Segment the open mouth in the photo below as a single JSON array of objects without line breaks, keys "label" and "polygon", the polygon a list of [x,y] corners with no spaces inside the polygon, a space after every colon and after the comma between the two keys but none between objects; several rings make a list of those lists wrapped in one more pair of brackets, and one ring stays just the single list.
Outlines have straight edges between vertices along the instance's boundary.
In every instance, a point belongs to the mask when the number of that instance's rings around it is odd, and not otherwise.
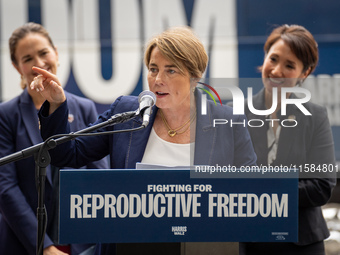
[{"label": "open mouth", "polygon": [[274,84],[279,85],[283,84],[284,82],[284,78],[273,78],[269,77],[269,81]]},{"label": "open mouth", "polygon": [[156,92],[156,95],[159,96],[163,96],[168,95],[168,93],[158,92]]}]

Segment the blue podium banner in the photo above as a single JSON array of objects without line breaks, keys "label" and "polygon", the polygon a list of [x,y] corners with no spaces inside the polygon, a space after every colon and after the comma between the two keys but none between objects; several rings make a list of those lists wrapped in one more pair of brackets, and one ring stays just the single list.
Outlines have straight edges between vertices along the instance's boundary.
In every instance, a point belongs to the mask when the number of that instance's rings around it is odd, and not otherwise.
[{"label": "blue podium banner", "polygon": [[61,170],[60,175],[60,229],[59,239],[60,243],[97,243],[176,242],[232,242],[239,241],[246,242],[250,241],[263,242],[296,242],[298,238],[298,182],[297,178],[250,179],[204,178],[195,179],[190,177],[190,170]]}]

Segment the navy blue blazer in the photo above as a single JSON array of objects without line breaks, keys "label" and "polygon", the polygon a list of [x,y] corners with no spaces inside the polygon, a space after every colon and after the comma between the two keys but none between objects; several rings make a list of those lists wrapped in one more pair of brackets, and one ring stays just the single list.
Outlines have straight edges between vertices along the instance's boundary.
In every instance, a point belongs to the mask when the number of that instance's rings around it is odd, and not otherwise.
[{"label": "navy blue blazer", "polygon": [[[213,128],[213,119],[224,119],[242,123],[246,116],[236,115],[232,115],[232,108],[228,106],[215,105],[212,101],[208,100],[207,111],[206,115],[197,114],[197,118],[194,161],[195,165],[234,166],[239,167],[243,165],[254,165],[256,161],[256,156],[253,150],[252,143],[246,126],[240,125],[218,125]],[[58,166],[63,166],[78,167],[87,163],[93,160],[97,160],[109,154],[112,169],[135,169],[136,162],[141,162],[144,153],[157,111],[157,107],[154,106],[149,125],[144,129],[134,132],[119,133],[108,136],[80,137],[70,142],[61,145],[50,151],[52,163]],[[66,120],[68,115],[67,111],[68,99],[64,104],[57,109],[52,115],[48,116],[49,107],[48,102],[44,103],[39,114],[41,122],[41,134],[44,139],[54,134],[60,133],[69,132],[69,126]],[[115,114],[135,110],[139,107],[138,98],[133,96],[124,96],[119,98],[111,105],[109,110],[101,114],[95,124],[105,121]],[[123,130],[139,127],[142,122],[140,118],[136,117],[130,121],[105,128],[100,131]],[[196,90],[196,104],[199,112],[201,108],[201,93]]]},{"label": "navy blue blazer", "polygon": [[[28,254],[32,255],[36,254],[37,219],[36,220],[37,200],[38,196],[37,194],[35,180],[35,165],[33,157],[21,160],[0,167],[0,208],[2,216],[0,223],[0,254]],[[39,130],[39,124],[37,112],[31,98],[25,89],[22,94],[11,100],[0,104],[0,158],[42,142],[42,140]],[[97,118],[97,112],[94,104],[92,101],[67,93],[69,112],[67,117],[71,130],[75,131],[85,128],[89,123],[94,122]],[[45,204],[47,211],[47,215],[51,215],[53,208],[56,203],[53,196],[51,166],[47,170]],[[87,166],[90,168],[101,168],[105,169],[108,167],[107,160],[99,161]],[[53,244],[49,236],[46,234],[45,239],[44,248]],[[52,225],[50,218],[47,224],[47,232],[51,231]],[[75,249],[80,248],[75,246]]]},{"label": "navy blue blazer", "polygon": [[[306,116],[294,105],[287,105],[287,109],[286,116],[279,117],[281,121],[289,116],[295,119],[298,123],[296,127],[281,127],[276,160],[271,164],[274,166],[289,166],[293,165],[298,166],[306,164],[315,164],[316,167],[325,164],[328,166],[335,163],[334,145],[332,133],[326,110],[324,107],[308,102],[303,105],[312,115]],[[299,180],[299,245],[305,245],[324,240],[329,236],[329,232],[321,211],[321,206],[327,203],[330,198],[332,190],[336,184],[335,171],[325,174],[321,178],[308,178],[304,175]],[[257,163],[259,166],[264,165],[268,165],[267,159],[268,155],[267,136],[267,124],[260,127],[249,127],[249,131],[251,136],[255,151],[258,158]],[[265,110],[264,88],[257,94],[253,96],[253,105],[255,109],[261,110]],[[266,116],[258,116],[251,113],[246,105],[245,110],[248,120],[255,119],[261,119],[265,122]],[[297,98],[293,93],[290,98]],[[290,124],[286,121],[284,125]],[[314,174],[318,174],[317,170]]]}]

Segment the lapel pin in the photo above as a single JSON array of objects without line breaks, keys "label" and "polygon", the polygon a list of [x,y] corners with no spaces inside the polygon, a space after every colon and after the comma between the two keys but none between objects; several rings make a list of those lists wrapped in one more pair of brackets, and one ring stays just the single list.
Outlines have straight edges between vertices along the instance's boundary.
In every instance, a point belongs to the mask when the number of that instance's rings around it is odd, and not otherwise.
[{"label": "lapel pin", "polygon": [[68,122],[71,123],[74,121],[74,115],[73,114],[69,114],[68,117]]}]

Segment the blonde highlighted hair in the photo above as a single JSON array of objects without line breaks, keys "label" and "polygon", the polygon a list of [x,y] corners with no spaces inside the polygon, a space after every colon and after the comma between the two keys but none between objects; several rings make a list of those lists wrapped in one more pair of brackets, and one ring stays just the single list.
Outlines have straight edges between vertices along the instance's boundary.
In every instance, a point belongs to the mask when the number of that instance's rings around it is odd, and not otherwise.
[{"label": "blonde highlighted hair", "polygon": [[150,40],[146,46],[144,57],[144,61],[147,68],[149,67],[149,64],[152,50],[157,47],[161,51],[162,55],[174,64],[180,71],[183,75],[185,72],[183,71],[187,70],[192,78],[201,78],[207,66],[208,62],[208,56],[202,43],[194,33],[189,27],[175,27],[167,30],[155,36]]}]

